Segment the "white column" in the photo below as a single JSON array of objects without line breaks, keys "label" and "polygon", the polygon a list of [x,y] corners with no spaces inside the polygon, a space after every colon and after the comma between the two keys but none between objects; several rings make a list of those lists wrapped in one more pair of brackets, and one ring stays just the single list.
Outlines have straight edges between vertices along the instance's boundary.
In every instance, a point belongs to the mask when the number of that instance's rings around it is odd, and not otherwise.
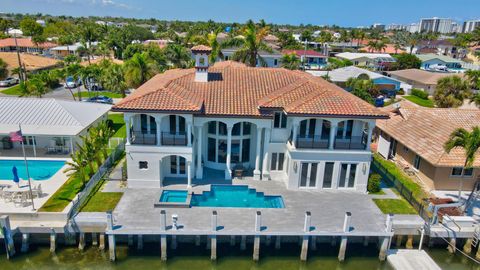
[{"label": "white column", "polygon": [[332,150],[334,149],[334,146],[335,138],[337,130],[338,122],[336,121],[331,121],[330,134],[329,149]]},{"label": "white column", "polygon": [[192,130],[192,126],[191,122],[188,122],[187,127],[187,146],[191,147],[192,143],[191,145],[192,142],[191,141],[192,135],[191,137]]},{"label": "white column", "polygon": [[126,145],[130,145],[131,141],[131,137],[130,126],[131,125],[130,121],[131,117],[129,116],[125,116],[124,119],[125,119],[126,129]]},{"label": "white column", "polygon": [[155,117],[156,127],[157,146],[161,146],[161,118],[159,117]]},{"label": "white column", "polygon": [[74,136],[70,136],[70,151],[72,154],[74,150],[73,139],[74,141]]},{"label": "white column", "polygon": [[261,173],[260,168],[261,148],[261,141],[262,129],[258,127],[257,128],[257,132],[256,141],[257,139],[256,152],[255,166],[254,175],[254,180],[260,180],[261,176],[260,178]]},{"label": "white column", "polygon": [[374,122],[369,122],[368,124],[368,128],[367,145],[366,150],[369,151],[370,151],[371,147],[371,143],[373,130],[375,126]]},{"label": "white column", "polygon": [[34,136],[32,136],[32,140],[33,148],[34,157],[35,157],[37,156],[36,151],[36,137]]},{"label": "white column", "polygon": [[191,161],[187,161],[187,187],[190,188],[191,188],[191,177],[192,179],[191,174]]},{"label": "white column", "polygon": [[269,172],[268,167],[269,169],[268,163],[269,159],[268,154],[268,148],[270,141],[270,128],[265,128],[264,139],[264,147],[263,151],[264,155],[263,156],[262,173],[262,177],[266,179],[264,180],[268,180]]},{"label": "white column", "polygon": [[231,179],[231,149],[232,131],[232,126],[227,126],[227,150],[226,165],[225,178],[227,179]]},{"label": "white column", "polygon": [[200,127],[197,127],[197,154],[196,176],[197,179],[202,179],[203,177],[202,157],[202,149],[203,139],[202,137],[203,133],[202,126],[198,126]]},{"label": "white column", "polygon": [[295,148],[297,147],[296,142],[297,142],[298,130],[299,125],[296,123],[293,124],[292,141],[292,147]]}]

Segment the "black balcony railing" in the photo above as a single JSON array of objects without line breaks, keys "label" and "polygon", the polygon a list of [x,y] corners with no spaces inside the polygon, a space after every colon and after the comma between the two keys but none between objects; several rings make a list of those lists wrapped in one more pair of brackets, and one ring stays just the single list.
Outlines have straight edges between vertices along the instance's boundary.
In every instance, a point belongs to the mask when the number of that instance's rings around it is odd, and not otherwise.
[{"label": "black balcony railing", "polygon": [[131,144],[144,145],[156,145],[157,143],[157,141],[156,134],[151,134],[145,133],[138,131],[133,131],[131,134]]},{"label": "black balcony railing", "polygon": [[162,132],[161,135],[161,143],[162,145],[173,146],[186,146],[187,144],[187,137],[186,133],[176,133],[166,132]]},{"label": "black balcony railing", "polygon": [[320,149],[328,149],[329,147],[329,141],[328,137],[316,136],[308,136],[300,135],[298,136],[297,137],[296,144],[296,148]]},{"label": "black balcony railing", "polygon": [[334,149],[338,149],[359,150],[365,150],[367,145],[366,140],[367,142],[367,140],[366,136],[357,136],[343,137],[337,136],[335,139],[334,145]]}]

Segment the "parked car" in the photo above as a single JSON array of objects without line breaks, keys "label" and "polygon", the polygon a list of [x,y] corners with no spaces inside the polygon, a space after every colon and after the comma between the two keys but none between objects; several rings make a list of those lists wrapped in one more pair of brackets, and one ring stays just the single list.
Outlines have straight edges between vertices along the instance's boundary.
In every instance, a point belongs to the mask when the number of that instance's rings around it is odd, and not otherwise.
[{"label": "parked car", "polygon": [[89,98],[83,101],[88,102],[99,103],[108,104],[113,104],[113,99],[109,97],[105,96],[97,96]]},{"label": "parked car", "polygon": [[19,79],[17,78],[12,77],[8,77],[4,80],[0,81],[0,87],[6,87],[17,84],[19,83]]},{"label": "parked car", "polygon": [[71,76],[70,76],[66,78],[65,84],[65,88],[75,88],[81,85],[82,83],[80,79],[76,80]]}]

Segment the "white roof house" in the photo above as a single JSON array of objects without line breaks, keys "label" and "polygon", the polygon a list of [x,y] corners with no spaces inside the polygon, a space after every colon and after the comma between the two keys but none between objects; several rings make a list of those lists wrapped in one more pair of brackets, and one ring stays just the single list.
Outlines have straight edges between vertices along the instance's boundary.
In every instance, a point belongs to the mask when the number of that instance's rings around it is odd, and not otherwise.
[{"label": "white roof house", "polygon": [[39,135],[48,136],[76,136],[106,114],[112,106],[103,104],[70,101],[42,98],[24,98],[0,97],[0,134],[8,134],[19,129],[19,124],[21,124],[23,134],[35,136]]},{"label": "white roof house", "polygon": [[344,53],[340,53],[336,54],[336,57],[338,57],[346,59],[353,61],[357,59],[366,58],[374,60],[378,59],[382,59],[384,63],[386,59],[390,61],[395,62],[395,60],[390,54],[374,53],[358,53],[346,52],[342,52]]},{"label": "white roof house", "polygon": [[334,70],[328,71],[306,71],[309,73],[317,77],[322,76],[328,75],[329,79],[333,82],[346,82],[350,78],[357,78],[363,74],[368,75],[369,78],[373,80],[382,78],[386,78],[400,82],[399,80],[396,80],[375,72],[365,69],[354,66],[346,66],[348,67],[339,68]]}]

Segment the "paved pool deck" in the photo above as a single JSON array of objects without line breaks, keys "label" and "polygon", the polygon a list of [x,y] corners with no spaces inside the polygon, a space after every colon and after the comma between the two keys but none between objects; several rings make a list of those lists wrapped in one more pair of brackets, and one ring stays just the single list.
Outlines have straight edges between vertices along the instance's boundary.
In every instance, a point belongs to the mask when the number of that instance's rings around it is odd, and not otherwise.
[{"label": "paved pool deck", "polygon": [[[343,235],[343,224],[346,212],[352,212],[351,225],[349,235],[356,236],[385,236],[385,226],[386,216],[376,206],[372,200],[371,195],[347,191],[288,190],[283,182],[275,181],[233,180],[224,184],[247,185],[267,195],[281,195],[286,207],[281,209],[229,208],[215,208],[203,207],[181,208],[154,208],[154,203],[159,200],[162,189],[125,189],[124,195],[114,211],[114,230],[108,233],[123,235],[132,234],[149,234],[154,235],[165,234],[160,227],[160,211],[165,209],[167,217],[167,234],[192,235],[205,235],[212,234],[211,227],[212,210],[216,210],[218,214],[218,228],[217,235],[254,235],[256,210],[262,212],[262,231],[258,234],[269,235],[304,235],[304,227],[305,211],[311,211],[311,228],[310,235],[327,236]],[[196,184],[190,190],[197,193],[210,189],[210,184]],[[178,214],[179,230],[172,230],[171,214]],[[171,183],[163,189],[186,189],[186,185]]]}]

